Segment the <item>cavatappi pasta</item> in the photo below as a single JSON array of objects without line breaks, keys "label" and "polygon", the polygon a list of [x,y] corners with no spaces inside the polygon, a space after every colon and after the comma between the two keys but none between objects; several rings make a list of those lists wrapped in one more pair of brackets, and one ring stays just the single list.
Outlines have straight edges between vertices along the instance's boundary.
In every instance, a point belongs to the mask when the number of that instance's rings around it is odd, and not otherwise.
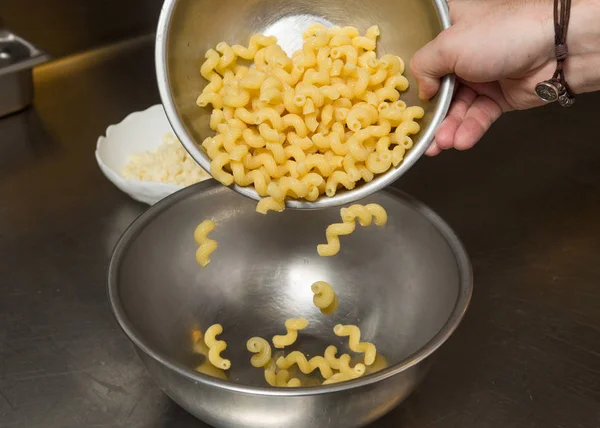
[{"label": "cavatappi pasta", "polygon": [[369,366],[374,363],[377,353],[375,345],[369,342],[360,342],[361,334],[360,328],[354,325],[343,325],[339,324],[334,327],[334,335],[341,337],[349,337],[349,348],[354,352],[365,354],[364,359],[365,365]]},{"label": "cavatappi pasta", "polygon": [[333,371],[323,356],[316,356],[308,360],[304,354],[298,351],[293,351],[286,356],[279,357],[276,362],[277,366],[281,369],[287,369],[296,364],[302,373],[309,374],[318,369],[320,371],[322,378],[328,379],[333,375]]},{"label": "cavatappi pasta", "polygon": [[267,340],[259,337],[253,337],[247,341],[247,347],[248,351],[254,353],[255,355],[251,357],[251,363],[253,366],[258,368],[266,366],[271,359],[272,350],[270,345]]},{"label": "cavatappi pasta", "polygon": [[194,369],[199,372],[210,376],[226,380],[228,379],[227,374],[221,369],[216,367],[209,361],[208,357],[209,353],[209,349],[204,342],[202,332],[198,329],[194,329],[192,332],[192,348],[194,353],[197,354],[202,355],[204,360],[201,364],[197,365]]},{"label": "cavatappi pasta", "polygon": [[210,262],[210,254],[216,250],[218,246],[217,242],[207,237],[208,233],[214,230],[216,226],[215,222],[211,220],[205,220],[197,226],[194,232],[194,238],[199,247],[196,252],[196,262],[203,267],[206,267]]},{"label": "cavatappi pasta", "polygon": [[408,80],[403,76],[405,65],[399,57],[387,54],[378,58],[375,51],[380,31],[378,26],[370,27],[363,37],[355,27],[327,28],[320,24],[312,24],[303,33],[303,48],[289,57],[278,44],[274,36],[255,35],[251,37],[248,47],[222,42],[207,52],[199,73],[209,82],[196,101],[199,107],[212,106],[210,125],[217,135],[205,139],[202,145],[211,160],[210,174],[224,185],[253,186],[262,199],[257,206],[257,212],[282,211],[289,197],[314,201],[322,195],[333,196],[341,189],[354,189],[358,182],[367,182],[401,163],[407,150],[413,146],[412,136],[421,130],[417,120],[423,117],[425,111],[419,106],[408,106],[399,97],[408,87]]},{"label": "cavatappi pasta", "polygon": [[355,219],[358,219],[361,226],[369,226],[374,219],[376,225],[383,226],[387,223],[387,214],[384,208],[377,204],[369,204],[365,206],[356,204],[346,208],[342,208],[340,212],[343,222],[333,224],[327,227],[326,234],[327,244],[321,244],[317,246],[317,251],[320,256],[335,256],[340,250],[340,241],[339,236],[344,235],[348,235],[354,232],[356,226]]},{"label": "cavatappi pasta", "polygon": [[334,379],[329,383],[339,382],[345,380],[355,379],[365,374],[366,370],[366,366],[362,363],[358,363],[353,367],[350,366],[351,358],[349,354],[343,354],[338,358],[336,357],[337,349],[334,345],[330,345],[325,351],[324,356],[325,359],[332,369],[340,371],[331,377]]},{"label": "cavatappi pasta", "polygon": [[298,335],[298,331],[305,329],[308,325],[308,321],[303,318],[298,318],[296,319],[290,319],[286,320],[285,325],[287,333],[284,335],[277,335],[272,338],[272,341],[275,348],[281,349],[294,344],[297,339]]},{"label": "cavatappi pasta", "polygon": [[298,387],[302,386],[301,381],[297,378],[291,378],[290,380],[290,375],[288,371],[284,369],[278,369],[277,365],[273,360],[269,360],[267,364],[264,369],[264,373],[265,379],[270,386],[277,387]]},{"label": "cavatappi pasta", "polygon": [[334,374],[333,376],[323,382],[324,385],[346,381],[358,378],[362,376],[366,373],[366,367],[363,363],[358,363],[353,367],[350,366],[351,358],[349,354],[344,354],[337,358],[336,359],[337,349],[335,346],[331,345],[326,349],[324,357],[331,367],[340,371]]},{"label": "cavatappi pasta", "polygon": [[330,284],[326,282],[322,281],[317,281],[310,287],[314,295],[313,300],[314,305],[320,309],[323,314],[327,315],[331,315],[337,311],[338,305],[338,298]]},{"label": "cavatappi pasta", "polygon": [[264,375],[265,379],[270,386],[279,387],[297,387],[302,385],[299,379],[295,378],[290,379],[289,371],[285,370],[279,370],[277,366],[271,357],[272,353],[271,347],[267,340],[259,337],[252,337],[247,342],[247,347],[248,351],[255,354],[251,358],[251,365],[258,368],[264,368]]},{"label": "cavatappi pasta", "polygon": [[[334,334],[339,337],[348,337],[348,348],[355,353],[364,354],[364,360],[351,365],[352,358],[348,353],[337,356],[338,348],[332,344],[326,348],[323,356],[318,355],[309,358],[298,350],[291,351],[288,355],[273,355],[271,345],[266,339],[256,336],[247,340],[246,345],[248,351],[254,354],[250,359],[250,363],[254,367],[263,369],[265,381],[272,387],[300,387],[305,380],[305,386],[320,384],[327,385],[352,380],[383,369],[387,366],[387,362],[383,356],[377,353],[375,345],[369,342],[361,342],[361,332],[359,326],[338,324],[334,328]],[[192,348],[195,353],[203,355],[205,360],[194,369],[199,372],[218,378],[229,379],[224,371],[231,368],[231,362],[220,355],[227,347],[226,342],[215,338],[224,331],[220,324],[214,324],[207,329],[204,336],[199,328],[192,330]],[[305,318],[287,319],[285,323],[287,334],[272,337],[274,346],[281,348],[293,345],[297,341],[299,331],[305,329],[309,323]],[[333,304],[337,304],[335,293],[330,285],[323,281],[316,281],[311,287],[314,294],[314,304],[323,311],[329,309]],[[289,370],[295,366],[303,375],[310,375],[317,370],[323,381],[310,377],[303,380],[296,377],[292,377]],[[365,216],[362,221],[366,224],[372,221]]]},{"label": "cavatappi pasta", "polygon": [[205,345],[209,348],[208,357],[211,364],[220,369],[227,370],[231,367],[231,363],[229,360],[222,358],[220,354],[227,348],[226,342],[215,338],[223,332],[223,327],[219,324],[214,324],[207,329],[204,336]]},{"label": "cavatappi pasta", "polygon": [[358,378],[362,376],[363,374],[356,371],[352,371],[345,373],[339,372],[335,374],[330,378],[325,380],[322,385],[324,385],[343,382]]}]

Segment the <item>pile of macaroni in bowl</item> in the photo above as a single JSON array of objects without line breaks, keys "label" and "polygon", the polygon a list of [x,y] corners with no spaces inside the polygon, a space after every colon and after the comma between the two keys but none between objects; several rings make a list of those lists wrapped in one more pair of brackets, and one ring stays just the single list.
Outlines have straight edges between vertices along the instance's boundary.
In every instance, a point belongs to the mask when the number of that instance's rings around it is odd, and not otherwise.
[{"label": "pile of macaroni in bowl", "polygon": [[405,65],[399,57],[387,54],[378,59],[375,52],[377,39],[380,34],[378,26],[370,27],[363,37],[355,27],[333,27],[328,29],[320,24],[312,24],[303,33],[304,43],[302,49],[288,57],[273,36],[256,35],[251,38],[248,47],[223,42],[208,51],[201,69],[201,75],[210,82],[196,101],[200,107],[212,106],[210,125],[217,135],[205,139],[202,145],[211,159],[211,175],[225,185],[253,186],[263,199],[257,204],[257,211],[263,214],[270,210],[283,211],[286,198],[302,198],[313,202],[324,194],[332,198],[340,188],[353,189],[360,181],[367,182],[401,163],[407,150],[414,146],[411,136],[419,132],[420,127],[416,120],[424,116],[423,108],[417,106],[409,107],[399,97],[408,87],[408,81],[403,75]]}]

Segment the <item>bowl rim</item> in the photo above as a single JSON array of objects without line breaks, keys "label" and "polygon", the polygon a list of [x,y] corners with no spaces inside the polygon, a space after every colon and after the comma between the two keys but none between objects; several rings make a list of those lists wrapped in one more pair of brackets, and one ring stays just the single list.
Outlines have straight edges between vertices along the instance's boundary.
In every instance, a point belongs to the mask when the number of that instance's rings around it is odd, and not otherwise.
[{"label": "bowl rim", "polygon": [[401,198],[411,207],[427,218],[445,239],[455,256],[459,277],[459,288],[457,298],[451,313],[447,320],[437,333],[424,345],[412,354],[397,363],[364,377],[336,384],[293,388],[279,388],[242,385],[212,377],[198,372],[152,349],[137,332],[127,316],[119,295],[119,272],[124,255],[135,239],[152,220],[191,195],[221,187],[220,191],[225,191],[217,181],[210,179],[185,188],[163,199],[140,215],[125,231],[114,248],[108,268],[107,285],[108,296],[112,312],[122,330],[139,350],[160,364],[190,381],[233,392],[269,396],[299,396],[318,395],[343,391],[377,383],[409,369],[428,357],[440,347],[455,331],[463,318],[471,299],[473,288],[473,275],[471,263],[463,244],[448,224],[431,209],[421,202],[404,192],[394,188],[384,190]]},{"label": "bowl rim", "polygon": [[[443,77],[437,95],[439,102],[433,113],[430,125],[421,131],[421,139],[406,155],[403,162],[397,167],[393,167],[386,172],[378,175],[375,179],[367,183],[362,183],[352,190],[344,190],[331,197],[322,194],[317,200],[312,202],[299,199],[293,199],[286,201],[286,207],[294,209],[312,209],[338,206],[357,201],[385,188],[406,173],[425,152],[433,140],[436,131],[448,112],[454,91],[455,77],[452,73]],[[155,54],[155,63],[158,87],[163,106],[168,119],[176,135],[195,161],[204,169],[210,173],[210,158],[191,138],[179,116],[172,95],[168,79],[168,70],[166,57],[168,37],[172,16],[177,0],[165,0],[161,11],[156,35]],[[438,15],[443,31],[451,26],[450,14],[446,0],[432,0]],[[233,183],[230,188],[240,194],[257,201],[261,199],[253,186],[243,187]]]}]

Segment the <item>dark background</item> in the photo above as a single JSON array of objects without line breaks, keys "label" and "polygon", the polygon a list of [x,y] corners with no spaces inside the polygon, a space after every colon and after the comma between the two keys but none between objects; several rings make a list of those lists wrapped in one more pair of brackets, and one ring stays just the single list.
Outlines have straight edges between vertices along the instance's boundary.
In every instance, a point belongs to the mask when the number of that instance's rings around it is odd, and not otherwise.
[{"label": "dark background", "polygon": [[154,32],[162,4],[162,0],[0,0],[0,16],[4,21],[5,26],[55,57],[61,56],[115,42],[127,38]]},{"label": "dark background", "polygon": [[[133,201],[104,179],[93,156],[97,138],[126,115],[159,102],[155,79],[152,36],[128,39],[154,31],[160,0],[0,0],[0,14],[8,26],[56,57],[125,40],[93,52],[69,57],[40,67],[34,73],[36,94],[33,108],[0,120],[0,428],[170,428],[205,427],[158,391],[111,315],[106,296],[106,269],[112,248],[123,231],[146,207]],[[471,306],[458,330],[439,351],[433,368],[421,387],[403,404],[370,428],[600,428],[600,114],[600,93],[580,97],[572,110],[554,106],[504,115],[477,147],[467,152],[447,152],[433,159],[423,158],[396,185],[432,207],[451,225],[464,242],[474,265],[475,289]]]}]

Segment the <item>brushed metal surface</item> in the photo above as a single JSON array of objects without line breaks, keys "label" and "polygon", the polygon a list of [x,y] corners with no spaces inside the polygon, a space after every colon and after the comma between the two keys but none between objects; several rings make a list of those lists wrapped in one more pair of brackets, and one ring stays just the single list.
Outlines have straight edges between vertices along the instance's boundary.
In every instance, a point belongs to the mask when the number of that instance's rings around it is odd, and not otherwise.
[{"label": "brushed metal surface", "polygon": [[81,0],[0,0],[0,20],[4,20],[6,27],[19,34],[55,58],[62,57],[112,43],[154,33],[163,0],[103,0],[99,1]]},{"label": "brushed metal surface", "polygon": [[[354,25],[364,32],[370,25],[379,24],[382,33],[378,46],[379,54],[392,53],[401,56],[407,63],[417,50],[450,25],[446,0],[379,0],[366,2],[361,0],[339,0],[323,2],[316,0],[245,0],[216,2],[208,0],[166,0],[161,13],[156,39],[156,68],[160,94],[168,117],[176,133],[195,160],[206,170],[210,170],[210,159],[199,145],[206,137],[214,135],[208,125],[210,109],[200,109],[195,100],[207,83],[198,73],[206,51],[222,41],[232,44],[245,44],[253,34],[262,32],[277,36],[284,50],[292,52],[301,46],[301,35],[306,26],[315,21],[328,25]],[[401,164],[367,183],[360,184],[351,191],[340,191],[332,199],[324,195],[316,201],[290,200],[286,203],[288,207],[308,209],[342,205],[361,199],[389,185],[406,172],[426,150],[447,111],[453,91],[454,79],[450,76],[444,78],[438,96],[427,102],[418,100],[417,86],[407,66],[407,77],[412,85],[402,98],[409,104],[423,106],[426,115],[420,122],[422,130],[414,139],[415,145]],[[232,189],[257,201],[259,197],[253,187],[242,187],[234,184]]]},{"label": "brushed metal surface", "polygon": [[[253,202],[211,180],[176,193],[150,209],[133,224],[117,245],[109,270],[109,297],[118,321],[140,351],[140,355],[161,388],[188,411],[215,427],[240,428],[360,427],[385,414],[410,394],[420,381],[426,368],[419,363],[436,350],[454,331],[466,310],[472,291],[471,266],[464,249],[450,228],[431,210],[396,190],[374,194],[364,203],[378,203],[386,208],[389,218],[385,228],[359,228],[351,235],[342,239],[342,249],[336,257],[319,257],[315,248],[323,239],[326,226],[339,220],[338,208],[305,211],[290,210],[278,215],[265,216],[255,213]],[[363,337],[373,341],[390,366],[379,372],[347,383],[298,389],[265,387],[263,373],[250,365],[245,343],[251,336],[271,337],[279,332],[287,318],[303,316],[311,322],[294,347],[310,355],[321,355],[330,343],[347,350],[345,339],[336,338],[331,329],[338,323],[360,325]],[[191,348],[191,331],[196,328],[204,330],[216,322],[224,326],[222,338],[230,344],[225,354],[233,362],[227,382],[192,371],[199,362]],[[198,224],[209,217],[218,224],[210,236],[220,244],[205,270],[196,264],[193,231]],[[339,309],[333,317],[325,317],[313,306],[310,285],[319,279],[331,283],[339,297]]]},{"label": "brushed metal surface", "polygon": [[[470,308],[454,335],[426,361],[435,360],[427,376],[411,396],[368,428],[597,428],[600,424],[600,226],[600,150],[597,122],[600,111],[600,93],[582,95],[573,109],[563,109],[556,105],[503,116],[475,149],[464,152],[449,151],[433,159],[422,158],[394,187],[400,186],[436,210],[460,236],[472,258],[476,284]],[[132,200],[107,181],[97,167],[93,154],[98,134],[130,113],[160,102],[154,74],[154,39],[149,37],[45,65],[34,70],[36,96],[34,107],[0,120],[0,325],[0,428],[71,428],[94,427],[129,428],[209,428],[160,391],[113,317],[106,296],[106,268],[112,250],[120,235],[147,207]]]},{"label": "brushed metal surface", "polygon": [[30,105],[33,99],[33,89],[32,68],[35,66],[47,61],[48,57],[27,41],[0,27],[0,117],[5,116],[23,109]]}]

